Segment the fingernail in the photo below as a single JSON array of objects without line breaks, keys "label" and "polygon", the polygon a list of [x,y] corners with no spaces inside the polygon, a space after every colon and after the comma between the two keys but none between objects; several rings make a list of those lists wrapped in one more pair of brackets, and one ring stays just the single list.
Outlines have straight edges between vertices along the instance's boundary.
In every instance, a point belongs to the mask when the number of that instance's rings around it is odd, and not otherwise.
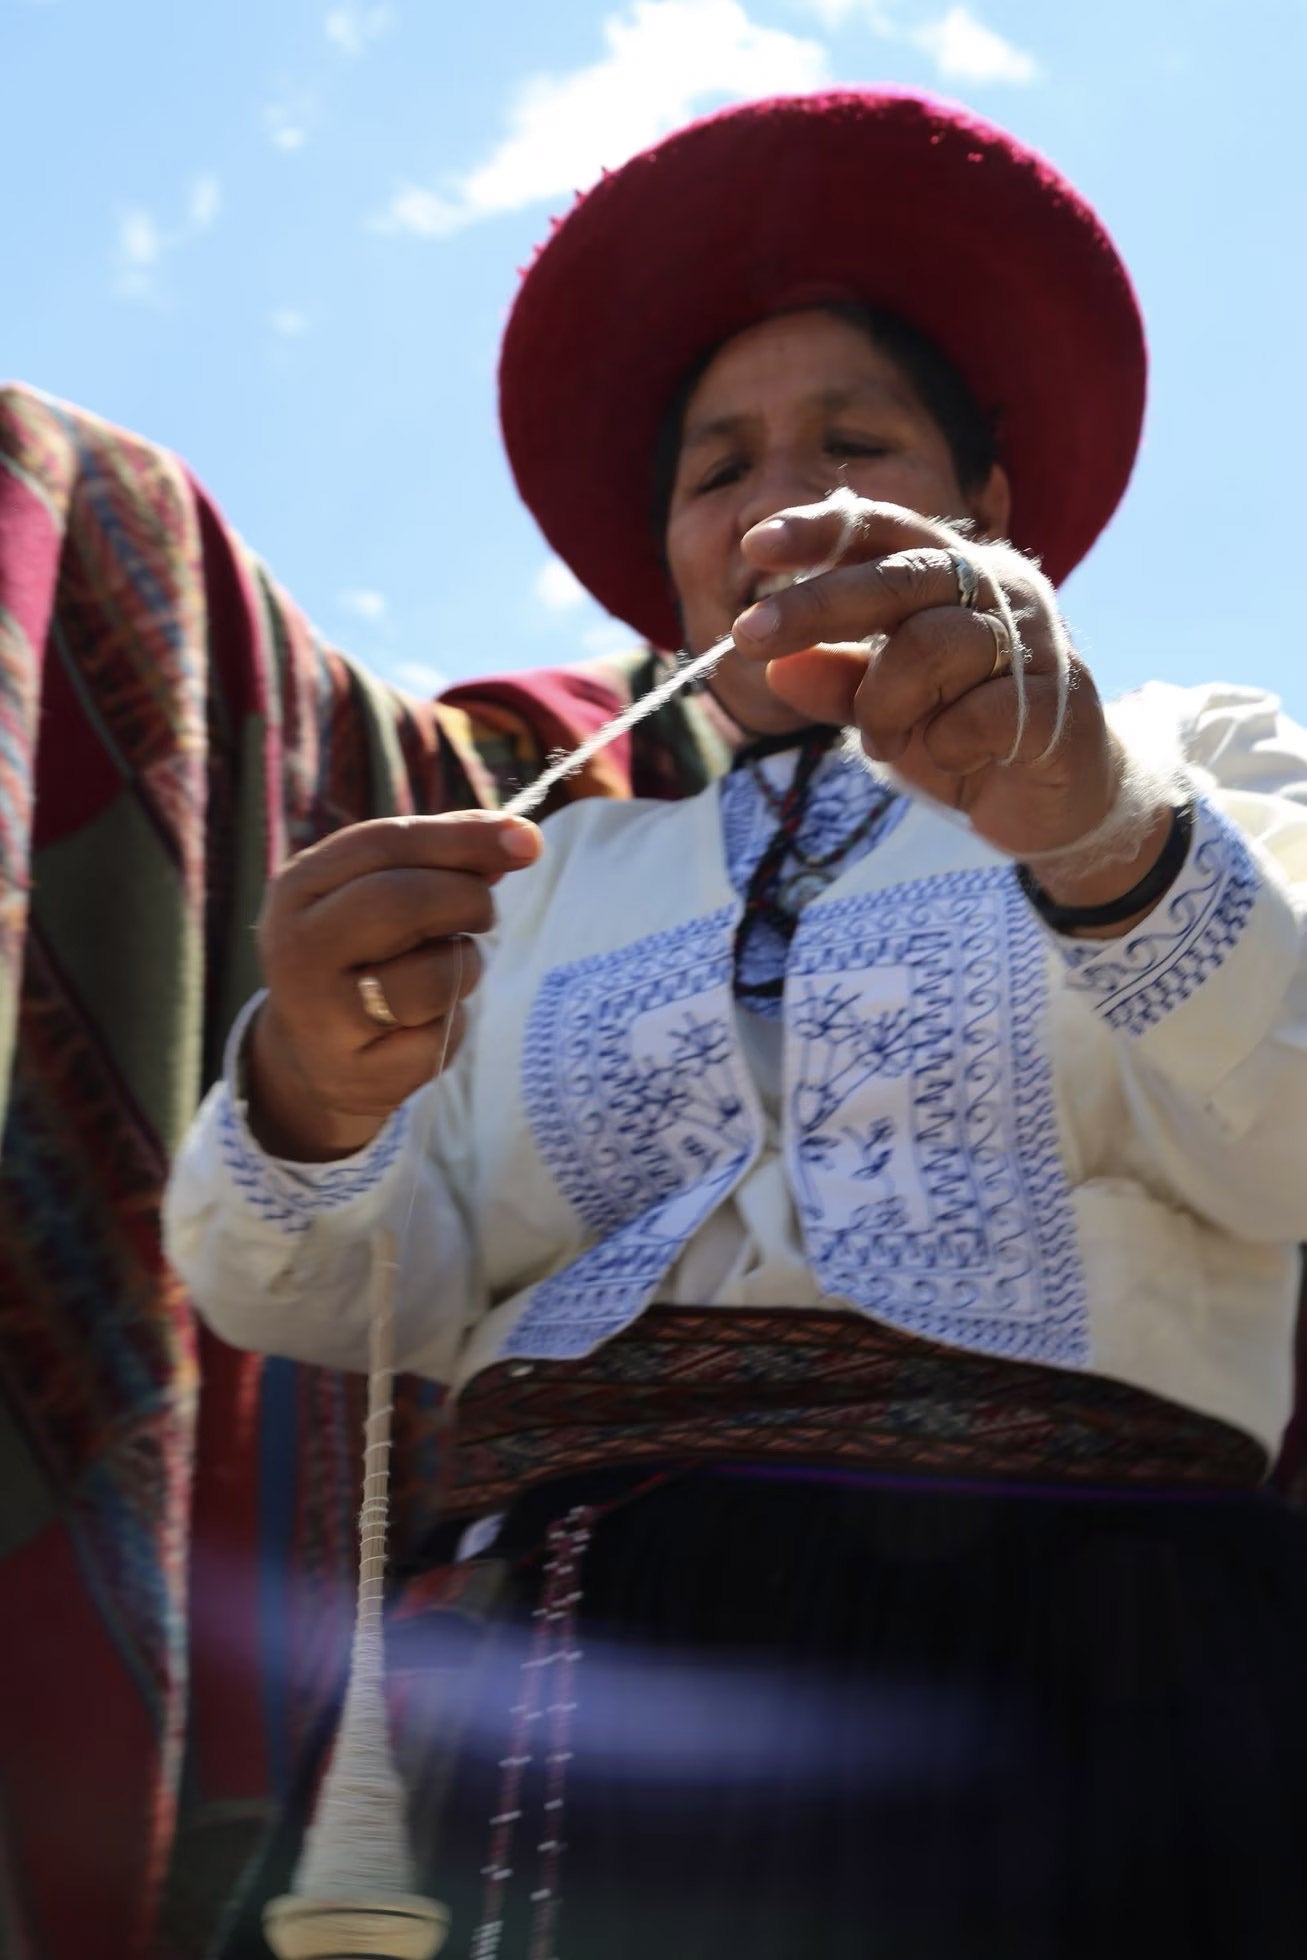
[{"label": "fingernail", "polygon": [[779,609],[773,600],[769,598],[756,603],[739,616],[733,627],[733,638],[742,638],[761,643],[774,635],[780,624]]},{"label": "fingernail", "polygon": [[788,521],[781,517],[774,517],[760,522],[751,527],[749,535],[753,536],[774,537],[782,536],[788,531]]},{"label": "fingernail", "polygon": [[537,827],[514,819],[505,825],[499,832],[499,843],[504,855],[515,861],[523,862],[533,860],[538,855],[540,840]]}]

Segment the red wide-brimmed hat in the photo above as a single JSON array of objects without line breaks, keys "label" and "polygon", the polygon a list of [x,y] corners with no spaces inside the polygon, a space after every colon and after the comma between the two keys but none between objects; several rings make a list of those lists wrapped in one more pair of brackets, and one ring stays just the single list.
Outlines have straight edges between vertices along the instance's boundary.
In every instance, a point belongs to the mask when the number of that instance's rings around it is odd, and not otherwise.
[{"label": "red wide-brimmed hat", "polygon": [[996,421],[999,453],[1013,484],[1012,538],[1059,581],[1076,565],[1108,521],[1126,486],[1139,442],[1147,367],[1141,318],[1127,273],[1095,213],[1047,162],[1005,133],[953,105],[898,90],[851,89],[744,104],[689,126],[602,178],[555,227],[524,277],[504,335],[500,372],[502,429],[519,489],[552,547],[602,604],[658,646],[674,647],[681,636],[651,513],[657,432],[683,378],[710,349],[761,319],[797,306],[850,298],[903,317],[936,342]]}]

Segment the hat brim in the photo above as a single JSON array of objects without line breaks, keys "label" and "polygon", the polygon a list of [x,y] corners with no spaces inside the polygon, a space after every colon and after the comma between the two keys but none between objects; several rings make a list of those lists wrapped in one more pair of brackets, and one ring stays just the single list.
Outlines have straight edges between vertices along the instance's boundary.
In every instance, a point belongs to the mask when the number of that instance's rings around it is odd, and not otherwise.
[{"label": "hat brim", "polygon": [[747,104],[692,125],[603,178],[556,227],[525,275],[504,336],[500,373],[502,432],[519,489],[552,547],[600,602],[657,646],[675,647],[681,635],[653,522],[653,460],[661,423],[685,374],[712,348],[766,316],[835,291],[910,320],[951,360],[997,425],[999,453],[1013,485],[1012,538],[1060,582],[1087,552],[1122,498],[1139,444],[1147,361],[1140,313],[1125,269],[1096,215],[1050,165],[1006,134],[952,106],[893,90],[847,90]]}]

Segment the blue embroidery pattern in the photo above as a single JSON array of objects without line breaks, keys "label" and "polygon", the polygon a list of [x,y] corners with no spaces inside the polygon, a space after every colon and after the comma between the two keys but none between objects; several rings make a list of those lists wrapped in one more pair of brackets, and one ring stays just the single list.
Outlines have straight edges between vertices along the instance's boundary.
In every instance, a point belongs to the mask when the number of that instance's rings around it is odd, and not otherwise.
[{"label": "blue embroidery pattern", "polygon": [[303,1233],[317,1216],[334,1210],[376,1188],[403,1147],[408,1125],[408,1105],[401,1106],[364,1151],[348,1161],[315,1169],[313,1181],[301,1181],[286,1173],[258,1147],[250,1134],[229,1084],[222,1084],[218,1114],[220,1154],[234,1184],[259,1218],[289,1234]]},{"label": "blue embroidery pattern", "polygon": [[[863,858],[895,828],[907,809],[907,799],[893,794],[855,759],[837,750],[825,755],[814,774],[797,841],[803,853],[812,861],[829,858],[844,837],[851,840],[849,849],[831,861],[826,877],[832,879]],[[776,817],[756,777],[764,775],[778,801],[784,794],[795,768],[795,752],[782,752],[724,776],[719,787],[725,865],[734,890],[743,898],[776,827]],[[786,940],[769,925],[760,924],[746,942],[738,978],[754,988],[785,973],[789,948]],[[749,1010],[771,1019],[782,1019],[781,997],[751,997]],[[857,826],[880,808],[880,818],[859,835]],[[802,880],[796,880],[790,891],[801,900]],[[810,882],[813,895],[825,880],[816,875]]]},{"label": "blue embroidery pattern", "polygon": [[1242,935],[1262,880],[1244,839],[1216,808],[1199,798],[1196,806],[1194,836],[1187,863],[1163,906],[1123,942],[1058,941],[1070,987],[1089,996],[1094,1007],[1114,1030],[1138,1037],[1190,997],[1208,975],[1218,968]]},{"label": "blue embroidery pattern", "polygon": [[1060,1155],[1050,1070],[1041,1040],[1046,984],[1042,936],[1009,870],[999,868],[956,873],[811,908],[801,922],[790,957],[787,1160],[808,1250],[822,1289],[913,1333],[990,1353],[1068,1367],[1088,1360],[1087,1306],[1069,1191]]},{"label": "blue embroidery pattern", "polygon": [[557,1275],[540,1283],[504,1352],[545,1358],[581,1355],[634,1319],[683,1245],[738,1180],[759,1148],[762,1133],[754,1095],[730,1026],[732,907],[706,917],[555,970],[545,980],[527,1021],[523,1065],[524,1103],[536,1145],[552,1176],[597,1242]]}]

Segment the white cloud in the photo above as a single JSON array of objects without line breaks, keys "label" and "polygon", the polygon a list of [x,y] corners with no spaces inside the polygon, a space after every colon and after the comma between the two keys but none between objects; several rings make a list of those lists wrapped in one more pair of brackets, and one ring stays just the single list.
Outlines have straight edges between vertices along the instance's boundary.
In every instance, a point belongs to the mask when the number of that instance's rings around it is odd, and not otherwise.
[{"label": "white cloud", "polygon": [[445,236],[463,223],[456,206],[449,199],[417,186],[407,185],[395,193],[385,210],[374,222],[374,228],[387,232],[404,232],[427,237]]},{"label": "white cloud", "polygon": [[308,327],[307,317],[301,312],[291,307],[280,307],[275,309],[270,316],[270,323],[273,329],[278,335],[288,338],[298,337],[305,333]]},{"label": "white cloud", "polygon": [[953,5],[943,16],[915,25],[901,19],[902,8],[893,0],[801,0],[804,7],[831,33],[855,21],[883,40],[907,43],[929,57],[943,81],[978,84],[1030,85],[1041,77],[1037,59],[983,24],[964,4]]},{"label": "white cloud", "polygon": [[586,629],[581,636],[581,645],[592,657],[601,658],[630,650],[639,644],[637,637],[631,629],[615,619],[607,619]]},{"label": "white cloud", "polygon": [[211,174],[206,174],[195,181],[188,196],[187,227],[191,232],[209,229],[221,211],[221,190],[217,178]]},{"label": "white cloud", "polygon": [[278,102],[265,106],[262,118],[264,129],[273,146],[285,152],[293,152],[303,147],[308,137],[308,116],[292,104]]},{"label": "white cloud", "polygon": [[383,593],[371,589],[350,589],[339,594],[339,602],[343,609],[361,619],[373,622],[379,621],[386,615],[387,603]]},{"label": "white cloud", "polygon": [[368,46],[386,32],[392,22],[392,9],[387,5],[362,6],[355,0],[347,0],[346,4],[335,5],[325,16],[323,26],[327,39],[349,58],[357,58],[365,52]]},{"label": "white cloud", "polygon": [[147,299],[153,296],[155,267],[163,249],[163,241],[152,213],[138,206],[121,209],[118,215],[115,254],[115,283],[120,296],[132,299]]},{"label": "white cloud", "polygon": [[156,221],[149,211],[139,208],[129,208],[120,213],[118,241],[120,255],[126,264],[142,267],[152,265],[160,255],[163,245]]},{"label": "white cloud", "polygon": [[605,167],[614,167],[715,102],[812,89],[829,79],[825,51],[818,43],[753,23],[738,0],[634,0],[625,13],[609,15],[601,25],[606,54],[588,66],[560,75],[537,75],[524,82],[510,106],[507,134],[486,159],[442,188],[403,185],[374,222],[379,229],[439,238],[476,221],[589,187]]},{"label": "white cloud", "polygon": [[388,671],[394,680],[422,696],[434,696],[450,686],[450,676],[435,666],[420,661],[404,660],[390,664]]},{"label": "white cloud", "polygon": [[956,5],[941,19],[910,31],[906,38],[932,58],[943,80],[984,84],[1001,83],[1027,86],[1039,78],[1040,71],[1037,59],[982,24],[965,6]]},{"label": "white cloud", "polygon": [[157,275],[164,258],[213,226],[223,206],[220,182],[212,173],[205,173],[193,181],[186,198],[183,217],[177,226],[165,230],[152,210],[139,206],[125,206],[118,211],[114,255],[116,288],[121,296],[142,301],[157,298]]},{"label": "white cloud", "polygon": [[535,596],[546,609],[553,612],[568,611],[583,603],[586,596],[584,587],[562,560],[555,557],[549,559],[542,567],[534,583]]},{"label": "white cloud", "polygon": [[894,32],[886,7],[877,0],[803,0],[807,10],[814,14],[828,31],[838,30],[856,15],[862,15],[867,25],[886,34]]}]

